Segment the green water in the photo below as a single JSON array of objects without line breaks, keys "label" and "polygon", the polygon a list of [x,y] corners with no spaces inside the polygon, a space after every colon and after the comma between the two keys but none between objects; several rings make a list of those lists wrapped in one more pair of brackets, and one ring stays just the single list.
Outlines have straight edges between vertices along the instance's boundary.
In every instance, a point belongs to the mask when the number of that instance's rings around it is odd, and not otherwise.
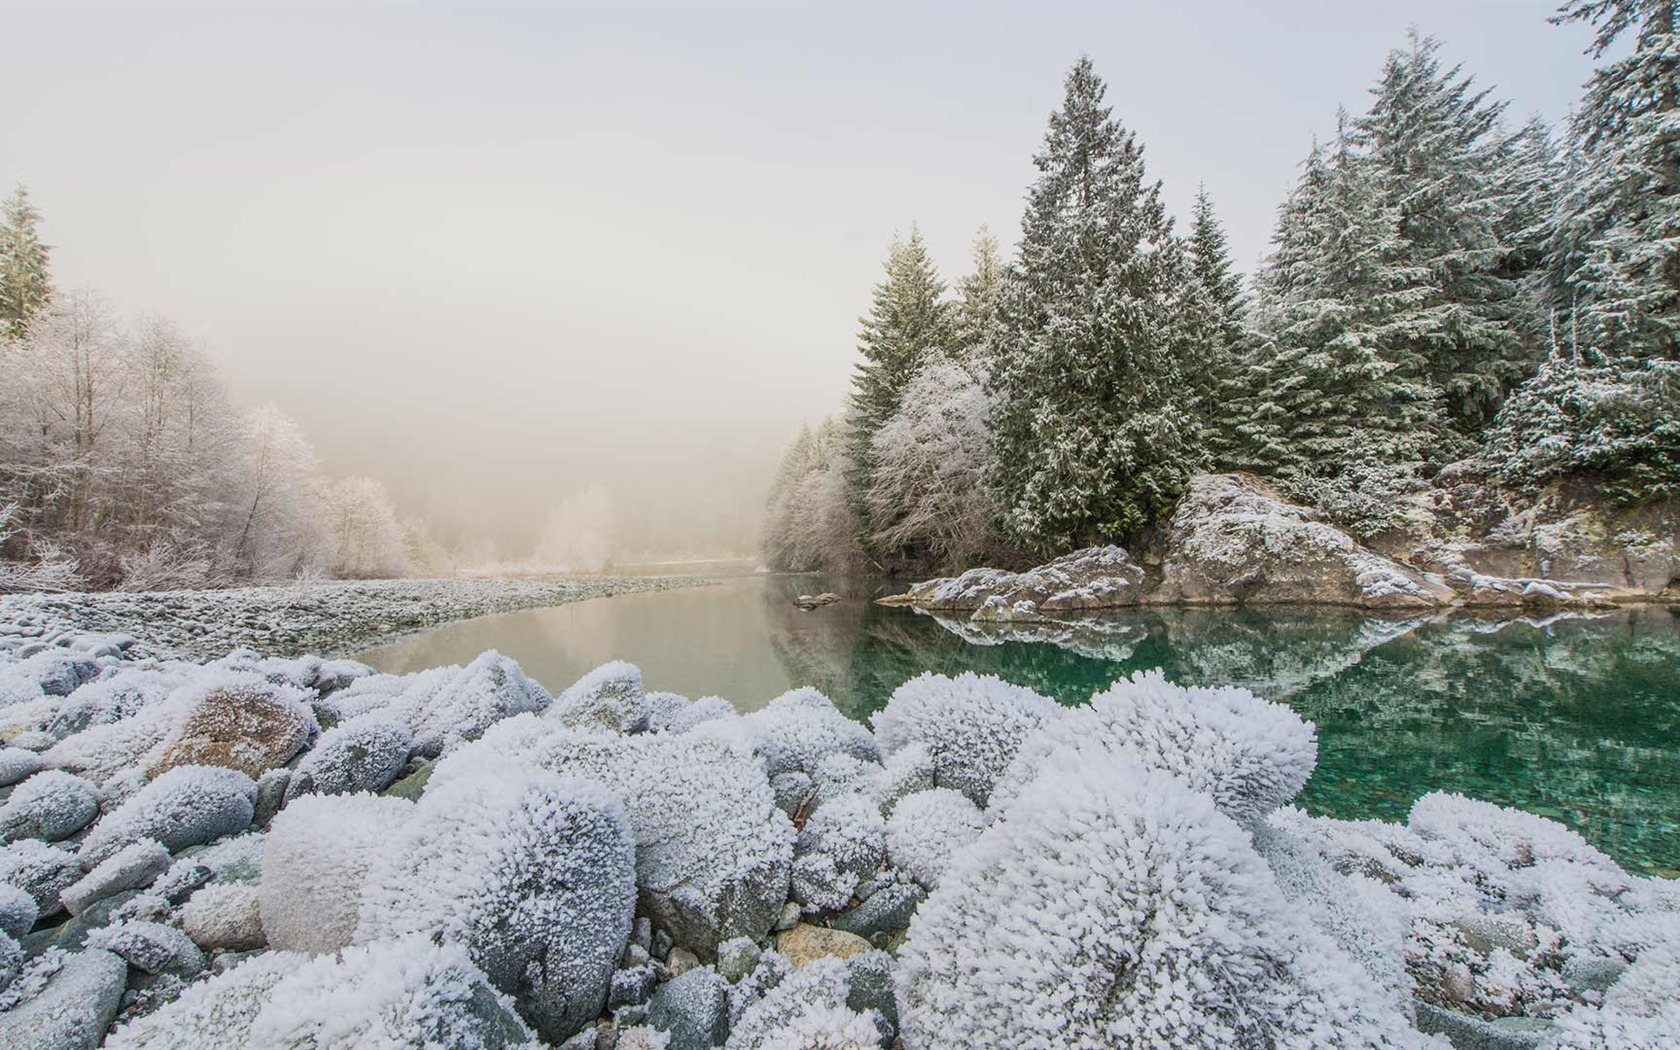
[{"label": "green water", "polygon": [[989,672],[1073,704],[1132,671],[1158,667],[1185,684],[1239,684],[1289,705],[1319,726],[1319,767],[1299,803],[1313,813],[1402,820],[1416,797],[1437,787],[1528,810],[1569,824],[1634,872],[1680,876],[1680,618],[1657,606],[1590,618],[1496,621],[1465,617],[1382,619],[1348,611],[1156,610],[1103,615],[1076,624],[997,632],[870,603],[870,596],[898,589],[886,584],[853,586],[840,604],[804,613],[790,604],[791,596],[835,586],[812,576],[729,579],[717,586],[621,597],[465,621],[361,655],[378,669],[403,672],[467,660],[486,648],[498,648],[555,691],[606,659],[623,658],[641,665],[649,688],[725,696],[745,711],[794,685],[815,685],[856,719],[879,709],[898,683],[925,670]]}]

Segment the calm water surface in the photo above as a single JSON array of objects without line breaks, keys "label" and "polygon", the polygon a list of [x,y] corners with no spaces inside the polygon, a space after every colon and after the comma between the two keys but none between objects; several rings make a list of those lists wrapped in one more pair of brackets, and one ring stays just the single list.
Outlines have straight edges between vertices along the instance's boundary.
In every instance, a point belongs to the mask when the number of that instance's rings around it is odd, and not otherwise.
[{"label": "calm water surface", "polygon": [[687,590],[622,596],[465,621],[364,653],[359,658],[384,671],[405,672],[469,660],[485,649],[499,649],[554,692],[607,659],[638,663],[650,688],[724,697],[748,711],[795,685],[815,685],[853,718],[868,718],[902,681],[922,671],[991,673],[1073,704],[1135,670],[1159,667],[1184,684],[1239,684],[1289,705],[1319,726],[1319,767],[1299,803],[1310,812],[1401,821],[1417,796],[1440,787],[1564,821],[1633,871],[1680,877],[1680,618],[1661,606],[1620,611],[1601,617],[1496,621],[1464,616],[1386,620],[1343,611],[1153,610],[1104,615],[1072,624],[999,631],[872,604],[870,597],[903,589],[887,583],[852,585],[841,604],[804,613],[790,604],[791,596],[840,586],[814,577],[752,577]]}]

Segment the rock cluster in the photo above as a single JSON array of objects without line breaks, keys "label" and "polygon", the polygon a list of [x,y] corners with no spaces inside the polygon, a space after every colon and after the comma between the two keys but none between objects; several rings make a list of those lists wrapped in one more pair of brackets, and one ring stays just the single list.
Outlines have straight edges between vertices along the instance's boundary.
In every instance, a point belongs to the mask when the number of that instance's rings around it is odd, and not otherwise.
[{"label": "rock cluster", "polygon": [[859,1050],[1086,1046],[1436,1048],[1497,1036],[1552,1050],[1601,1045],[1610,1032],[1629,1050],[1654,1050],[1680,1040],[1680,883],[1631,877],[1571,832],[1545,819],[1441,794],[1419,800],[1406,826],[1312,818],[1289,807],[1317,761],[1313,726],[1241,689],[1183,689],[1156,673],[1135,675],[1072,709],[994,678],[922,676],[905,683],[866,728],[806,688],[743,716],[717,701],[646,692],[636,667],[608,664],[553,699],[503,656],[405,677],[240,652],[204,665],[130,658],[131,649],[90,638],[23,655],[0,650],[1,720],[25,746],[0,751],[0,827],[11,841],[0,847],[0,1046],[48,1050],[332,1046],[710,1050]]}]

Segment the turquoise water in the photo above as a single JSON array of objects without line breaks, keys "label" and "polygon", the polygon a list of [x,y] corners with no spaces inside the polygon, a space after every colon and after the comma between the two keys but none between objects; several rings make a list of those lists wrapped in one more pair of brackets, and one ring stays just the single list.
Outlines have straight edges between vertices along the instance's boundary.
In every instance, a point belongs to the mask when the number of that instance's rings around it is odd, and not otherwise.
[{"label": "turquoise water", "polygon": [[868,601],[898,588],[887,584],[854,586],[841,604],[804,613],[791,605],[790,597],[835,586],[813,577],[756,577],[687,590],[625,596],[465,621],[361,654],[378,669],[402,672],[467,660],[488,647],[501,650],[554,691],[608,658],[639,663],[650,688],[725,696],[745,711],[796,685],[815,685],[852,717],[868,718],[902,681],[925,670],[995,674],[1073,704],[1133,671],[1158,667],[1185,684],[1239,684],[1294,708],[1319,726],[1320,763],[1299,804],[1313,813],[1401,820],[1419,795],[1440,787],[1562,820],[1636,872],[1680,876],[1680,618],[1661,606],[1624,610],[1600,617],[1496,621],[1460,616],[1395,620],[1336,610],[1152,610],[1103,615],[1071,625],[989,632]]}]

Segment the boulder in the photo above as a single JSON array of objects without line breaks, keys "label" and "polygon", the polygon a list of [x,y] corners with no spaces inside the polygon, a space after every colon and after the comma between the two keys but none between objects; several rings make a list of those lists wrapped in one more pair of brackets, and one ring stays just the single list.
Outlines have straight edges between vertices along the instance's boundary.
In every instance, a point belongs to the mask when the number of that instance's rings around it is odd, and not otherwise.
[{"label": "boulder", "polygon": [[69,956],[39,992],[11,1010],[0,1012],[0,1045],[9,1050],[92,1050],[97,1047],[118,1011],[129,968],[122,958],[103,950],[85,950]]},{"label": "boulder", "polygon": [[95,865],[136,841],[150,837],[172,852],[247,830],[255,812],[256,785],[248,776],[228,768],[181,765],[162,774],[101,820],[81,843],[80,856],[84,864]]},{"label": "boulder", "polygon": [[12,747],[0,747],[0,788],[7,787],[20,782],[47,767],[47,761],[39,754],[24,748]]},{"label": "boulder", "polygon": [[120,850],[103,861],[85,876],[61,892],[60,899],[66,909],[73,915],[80,915],[92,904],[123,891],[148,886],[171,867],[171,856],[163,846],[150,839],[143,839]]},{"label": "boulder", "polygon": [[0,883],[8,884],[28,894],[36,902],[40,917],[49,917],[62,911],[60,893],[83,877],[83,868],[75,855],[31,839],[17,842],[0,849]]},{"label": "boulder", "polygon": [[210,766],[236,770],[254,779],[270,769],[281,766],[297,754],[319,730],[305,693],[296,687],[275,684],[254,675],[219,676],[208,685],[198,686],[190,711],[178,729],[165,740],[146,772],[153,779],[172,769],[188,766]]},{"label": "boulder", "polygon": [[711,968],[698,968],[677,976],[657,989],[648,1004],[647,1023],[668,1033],[671,1038],[667,1050],[708,1050],[723,1043],[728,1033],[728,997],[730,984]]},{"label": "boulder", "polygon": [[200,947],[208,951],[217,950],[245,951],[266,947],[266,941],[261,918],[260,896],[256,887],[239,885],[209,885],[197,890],[181,909],[180,917],[185,933]]},{"label": "boulder", "polygon": [[1455,594],[1446,584],[1371,550],[1308,508],[1288,502],[1265,481],[1247,474],[1216,474],[1195,477],[1177,505],[1166,530],[1160,582],[1147,596],[1150,603],[1201,605],[1240,604],[1318,604],[1380,609],[1440,608],[1453,602]]},{"label": "boulder", "polygon": [[327,731],[295,767],[284,790],[286,801],[305,794],[333,795],[384,790],[393,783],[406,765],[413,746],[413,738],[405,725],[375,714],[350,720]]},{"label": "boulder", "polygon": [[92,931],[86,939],[87,946],[112,952],[142,972],[155,975],[166,971],[183,975],[194,975],[206,969],[208,962],[203,952],[185,933],[175,927],[158,922],[142,921],[123,921]]},{"label": "boulder", "polygon": [[45,770],[30,777],[15,788],[0,808],[0,843],[28,837],[53,842],[70,837],[92,822],[99,814],[99,791],[93,784],[75,775],[58,770]]},{"label": "boulder", "polygon": [[776,951],[788,959],[797,970],[819,959],[834,958],[843,960],[873,950],[868,941],[857,935],[838,930],[806,924],[801,924],[779,934],[775,938]]},{"label": "boulder", "polygon": [[265,839],[259,895],[263,928],[269,945],[278,950],[319,953],[339,950],[351,943],[357,924],[361,896],[369,872],[400,834],[415,806],[403,800],[362,794],[343,796],[307,796],[294,802],[277,816]]},{"label": "boulder", "polygon": [[1016,573],[990,568],[972,569],[957,577],[935,579],[916,584],[904,594],[881,599],[881,603],[941,611],[970,611],[976,620],[1031,621],[1054,618],[1071,613],[1137,605],[1142,597],[1145,573],[1124,548],[1116,546],[1086,548],[1024,572]]}]

